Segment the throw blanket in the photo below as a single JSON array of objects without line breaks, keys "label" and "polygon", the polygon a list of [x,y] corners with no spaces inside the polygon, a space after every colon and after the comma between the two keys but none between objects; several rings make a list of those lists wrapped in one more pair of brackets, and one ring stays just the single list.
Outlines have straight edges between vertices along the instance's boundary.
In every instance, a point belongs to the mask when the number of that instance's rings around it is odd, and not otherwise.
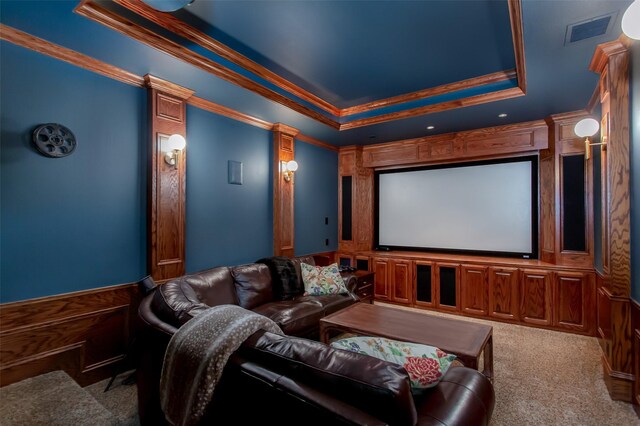
[{"label": "throw blanket", "polygon": [[208,309],[179,328],[170,341],[165,355],[160,385],[160,394],[161,406],[168,421],[176,425],[192,425],[197,423],[203,415],[229,358],[249,336],[261,329],[279,334],[283,334],[275,322],[266,317],[233,305],[222,305]]},{"label": "throw blanket", "polygon": [[264,258],[256,261],[256,263],[263,263],[269,268],[272,280],[272,286],[276,298],[280,300],[287,300],[292,299],[304,292],[304,288],[301,283],[293,261],[288,257],[274,257]]}]

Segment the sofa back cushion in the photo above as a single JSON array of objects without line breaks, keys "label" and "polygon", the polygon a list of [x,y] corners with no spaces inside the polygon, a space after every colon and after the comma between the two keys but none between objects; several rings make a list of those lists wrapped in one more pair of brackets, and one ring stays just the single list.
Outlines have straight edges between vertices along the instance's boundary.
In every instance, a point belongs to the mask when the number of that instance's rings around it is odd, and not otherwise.
[{"label": "sofa back cushion", "polygon": [[241,354],[249,360],[261,364],[268,370],[289,378],[296,382],[312,386],[391,424],[404,425],[416,425],[417,415],[407,373],[401,366],[361,354],[335,349],[321,343],[307,339],[278,335],[267,332],[257,332],[243,344]]},{"label": "sofa back cushion", "polygon": [[298,282],[297,286],[304,292],[304,283],[302,277],[301,267],[300,264],[303,263],[315,266],[316,264],[314,257],[309,255],[310,256],[300,256],[291,258],[296,271],[296,275]]},{"label": "sofa back cushion", "polygon": [[251,309],[274,300],[270,271],[266,265],[257,263],[253,264],[242,265],[231,268],[231,273],[233,277],[238,304],[245,309]]},{"label": "sofa back cushion", "polygon": [[228,267],[220,267],[180,277],[158,286],[152,300],[152,308],[158,317],[172,325],[178,327],[209,307],[225,304],[238,304],[231,273]]}]

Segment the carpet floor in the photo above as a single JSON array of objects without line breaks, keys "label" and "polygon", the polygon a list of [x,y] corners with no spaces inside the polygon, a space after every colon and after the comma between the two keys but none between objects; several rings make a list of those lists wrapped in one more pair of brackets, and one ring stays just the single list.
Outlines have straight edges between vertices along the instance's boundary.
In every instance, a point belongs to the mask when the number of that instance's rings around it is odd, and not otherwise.
[{"label": "carpet floor", "polygon": [[386,306],[466,321],[482,323],[493,327],[494,383],[496,403],[491,423],[492,426],[585,425],[640,425],[640,421],[630,404],[611,400],[603,380],[599,345],[596,338],[497,322],[444,314],[436,312],[385,304]]},{"label": "carpet floor", "polygon": [[[416,309],[386,305],[391,307],[462,320],[484,323],[493,326],[494,352],[494,386],[497,400],[490,426],[580,425],[585,426],[617,425],[640,425],[631,405],[610,400],[603,380],[599,346],[595,338],[496,322],[461,317]],[[120,374],[108,392],[104,392],[108,379],[82,389],[63,372],[53,372],[0,388],[0,424],[5,425],[93,425],[138,426],[136,386],[124,382],[129,373]]]}]

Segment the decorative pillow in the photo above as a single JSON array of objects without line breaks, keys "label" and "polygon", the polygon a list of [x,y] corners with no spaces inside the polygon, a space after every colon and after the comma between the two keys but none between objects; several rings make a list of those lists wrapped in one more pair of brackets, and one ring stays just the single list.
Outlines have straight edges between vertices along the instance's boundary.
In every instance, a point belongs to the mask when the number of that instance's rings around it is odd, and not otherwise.
[{"label": "decorative pillow", "polygon": [[439,349],[428,345],[409,343],[378,337],[357,336],[343,339],[331,343],[332,347],[360,353],[401,365],[405,368],[410,378],[412,390],[416,393],[436,385],[445,374],[452,362],[456,359],[455,355],[445,353]]},{"label": "decorative pillow", "polygon": [[334,263],[326,267],[316,266],[301,263],[301,272],[305,290],[308,295],[314,296],[336,294],[347,294],[348,291],[340,274],[337,263]]}]

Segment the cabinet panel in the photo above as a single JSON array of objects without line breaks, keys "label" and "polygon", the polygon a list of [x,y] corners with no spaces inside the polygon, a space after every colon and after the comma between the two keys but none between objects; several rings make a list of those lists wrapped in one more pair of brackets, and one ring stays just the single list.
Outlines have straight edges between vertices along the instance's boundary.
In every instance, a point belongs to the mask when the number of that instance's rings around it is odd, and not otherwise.
[{"label": "cabinet panel", "polygon": [[411,303],[411,293],[412,295],[411,286],[412,282],[411,275],[411,262],[407,261],[398,261],[394,260],[390,262],[390,267],[391,295],[391,299],[395,302],[405,303],[407,304]]},{"label": "cabinet panel", "polygon": [[460,304],[460,289],[459,268],[459,264],[441,263],[437,263],[435,268],[436,296],[436,306],[443,310],[449,310],[458,311]]},{"label": "cabinet panel", "polygon": [[487,315],[487,268],[470,265],[462,265],[461,270],[461,307],[464,312],[479,315]]},{"label": "cabinet panel", "polygon": [[384,259],[377,259],[377,258],[373,260],[373,271],[375,272],[374,279],[374,294],[376,299],[385,300],[389,299],[389,285],[388,279],[389,265],[389,261]]},{"label": "cabinet panel", "polygon": [[518,320],[518,312],[518,283],[519,274],[517,268],[501,268],[491,267],[489,270],[489,316],[504,319]]},{"label": "cabinet panel", "polygon": [[415,297],[414,301],[415,305],[420,306],[433,307],[435,304],[435,287],[434,270],[432,262],[416,261],[414,274],[415,278]]},{"label": "cabinet panel", "polygon": [[575,272],[559,272],[555,274],[554,287],[555,300],[554,309],[554,325],[558,327],[574,330],[586,331],[590,329],[592,322],[592,300],[593,284],[590,274]]},{"label": "cabinet panel", "polygon": [[552,322],[551,313],[551,275],[550,271],[526,269],[522,271],[522,278],[520,304],[520,308],[521,320],[526,323],[549,326]]}]

